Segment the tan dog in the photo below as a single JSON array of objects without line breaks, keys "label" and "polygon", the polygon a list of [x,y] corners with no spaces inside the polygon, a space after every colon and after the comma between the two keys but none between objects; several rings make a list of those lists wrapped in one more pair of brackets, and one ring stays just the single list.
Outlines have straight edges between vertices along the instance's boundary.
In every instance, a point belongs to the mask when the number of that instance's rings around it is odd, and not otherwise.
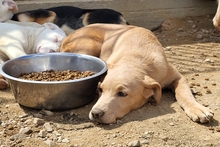
[{"label": "tan dog", "polygon": [[108,72],[104,79],[100,85],[100,89],[102,93],[99,99],[93,107],[89,115],[90,119],[102,123],[111,123],[115,122],[117,118],[121,118],[132,110],[139,108],[146,103],[152,95],[155,100],[156,104],[160,102],[162,92],[162,88],[167,87],[173,89],[176,94],[176,99],[180,106],[184,109],[186,113],[192,120],[197,122],[206,123],[210,121],[214,115],[212,111],[200,104],[195,100],[185,79],[177,70],[168,63],[162,46],[152,32],[144,28],[132,26],[105,24],[93,24],[95,25],[90,25],[75,31],[65,38],[61,46],[61,51],[66,52],[70,52],[88,54],[99,57],[107,62],[108,66]]}]

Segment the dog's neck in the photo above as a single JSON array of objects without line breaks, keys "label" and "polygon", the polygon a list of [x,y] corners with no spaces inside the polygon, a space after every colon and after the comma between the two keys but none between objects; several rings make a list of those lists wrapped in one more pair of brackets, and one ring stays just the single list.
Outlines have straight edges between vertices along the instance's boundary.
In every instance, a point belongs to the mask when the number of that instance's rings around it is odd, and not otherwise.
[{"label": "dog's neck", "polygon": [[23,42],[24,47],[23,45],[25,53],[29,54],[37,52],[36,51],[36,50],[39,38],[38,40],[39,33],[40,35],[46,28],[41,26],[39,27],[25,26],[24,30],[25,29],[26,31],[25,32],[27,39],[27,40],[24,44]]}]

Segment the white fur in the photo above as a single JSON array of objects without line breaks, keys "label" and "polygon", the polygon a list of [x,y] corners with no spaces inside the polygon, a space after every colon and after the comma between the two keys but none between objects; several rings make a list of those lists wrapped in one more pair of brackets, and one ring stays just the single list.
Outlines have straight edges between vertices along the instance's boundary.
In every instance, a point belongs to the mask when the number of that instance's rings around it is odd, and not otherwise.
[{"label": "white fur", "polygon": [[18,8],[16,3],[12,0],[0,0],[0,22],[4,22],[11,19],[13,15],[13,14],[18,12]]},{"label": "white fur", "polygon": [[46,27],[46,28],[43,32],[39,34],[35,41],[35,44],[36,52],[39,53],[58,52],[62,41],[66,35],[64,31],[62,30],[57,26],[52,23],[46,23],[42,26]]},{"label": "white fur", "polygon": [[40,25],[36,23],[24,22],[20,22],[8,21],[4,23],[0,23],[0,60],[1,60],[5,61],[9,59],[13,59],[27,54],[38,53],[58,52],[62,41],[66,36],[65,34],[59,27],[52,23],[45,23],[44,25]]}]

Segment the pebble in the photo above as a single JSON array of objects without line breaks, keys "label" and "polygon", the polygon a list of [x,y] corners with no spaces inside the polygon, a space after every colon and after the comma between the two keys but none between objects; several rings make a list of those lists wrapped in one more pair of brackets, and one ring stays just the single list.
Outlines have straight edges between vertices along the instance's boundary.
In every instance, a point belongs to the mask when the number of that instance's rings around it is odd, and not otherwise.
[{"label": "pebble", "polygon": [[151,137],[151,133],[148,131],[146,131],[142,137],[146,139],[150,138]]},{"label": "pebble", "polygon": [[19,134],[16,134],[10,137],[11,142],[12,141],[17,140],[24,139],[28,136],[26,134],[22,134],[18,133]]},{"label": "pebble", "polygon": [[174,123],[170,122],[172,123],[169,123],[170,126],[174,126]]},{"label": "pebble", "polygon": [[131,147],[140,147],[141,145],[139,140],[134,140],[136,141],[132,141],[128,143],[128,146]]},{"label": "pebble", "polygon": [[34,118],[33,121],[34,124],[39,125],[43,125],[45,123],[44,119],[36,118]]},{"label": "pebble", "polygon": [[205,93],[207,94],[211,94],[212,93],[210,89],[206,89]]},{"label": "pebble", "polygon": [[45,142],[49,147],[53,147],[56,146],[56,143],[51,140],[46,140]]},{"label": "pebble", "polygon": [[38,134],[39,137],[45,138],[46,136],[46,131],[44,130],[40,130],[40,132]]},{"label": "pebble", "polygon": [[41,114],[37,113],[33,115],[33,117],[38,118],[42,118],[44,116]]},{"label": "pebble", "polygon": [[206,81],[209,81],[209,78],[205,78]]},{"label": "pebble", "polygon": [[61,136],[61,134],[59,132],[55,131],[53,131],[53,135],[54,134],[57,136]]},{"label": "pebble", "polygon": [[65,143],[69,143],[69,139],[67,138],[65,138],[61,140],[63,141],[61,142]]},{"label": "pebble", "polygon": [[204,29],[202,29],[200,30],[204,33],[209,33],[209,31]]},{"label": "pebble", "polygon": [[22,114],[24,115],[20,115],[19,118],[24,118],[30,116],[27,114]]},{"label": "pebble", "polygon": [[44,115],[50,116],[54,115],[52,114],[54,113],[48,110],[43,110],[45,109],[41,110],[41,112],[40,113]]},{"label": "pebble", "polygon": [[149,144],[149,141],[147,140],[143,140],[139,142],[142,144]]},{"label": "pebble", "polygon": [[27,127],[26,128],[22,128],[20,129],[19,134],[29,134],[33,132],[31,129],[32,128]]},{"label": "pebble", "polygon": [[166,50],[170,51],[172,49],[169,45],[168,47],[167,45]]},{"label": "pebble", "polygon": [[192,28],[196,28],[197,26],[196,25],[192,25]]},{"label": "pebble", "polygon": [[209,87],[207,86],[203,86],[204,89],[207,89]]},{"label": "pebble", "polygon": [[44,124],[44,126],[47,132],[51,133],[53,130],[50,124],[50,122],[49,124],[48,122]]},{"label": "pebble", "polygon": [[215,61],[208,58],[207,59],[206,58],[204,62],[209,63],[215,63]]},{"label": "pebble", "polygon": [[212,86],[216,86],[217,84],[215,82],[211,82]]},{"label": "pebble", "polygon": [[197,73],[192,74],[195,76],[199,76],[199,74]]},{"label": "pebble", "polygon": [[197,84],[193,82],[189,82],[189,83],[191,86],[195,86]]},{"label": "pebble", "polygon": [[191,80],[195,80],[195,78],[193,77],[191,77]]},{"label": "pebble", "polygon": [[193,23],[195,21],[191,20],[187,20],[188,23]]},{"label": "pebble", "polygon": [[162,140],[167,141],[169,140],[169,137],[165,135],[161,134],[160,137]]},{"label": "pebble", "polygon": [[58,136],[57,138],[57,142],[62,142],[63,138],[62,136]]},{"label": "pebble", "polygon": [[197,34],[196,37],[198,39],[200,39],[204,37],[200,34]]},{"label": "pebble", "polygon": [[220,128],[216,128],[216,131],[219,132],[220,132]]},{"label": "pebble", "polygon": [[198,90],[195,88],[191,88],[192,93],[194,94],[198,93]]}]

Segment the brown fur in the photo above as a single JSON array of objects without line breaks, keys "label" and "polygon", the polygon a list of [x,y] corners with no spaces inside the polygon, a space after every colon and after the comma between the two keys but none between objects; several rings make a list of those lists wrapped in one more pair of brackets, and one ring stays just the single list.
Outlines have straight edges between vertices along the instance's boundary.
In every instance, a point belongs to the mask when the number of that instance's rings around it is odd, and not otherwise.
[{"label": "brown fur", "polygon": [[196,102],[184,77],[172,66],[168,62],[162,47],[158,40],[152,32],[144,28],[124,25],[98,24],[90,25],[75,31],[65,38],[61,46],[61,51],[66,52],[80,53],[87,54],[99,57],[107,62],[108,66],[108,72],[104,79],[100,84],[100,88],[102,92],[100,98],[93,107],[89,115],[90,119],[102,123],[112,123],[118,118],[122,117],[131,111],[140,107],[146,103],[152,95],[157,105],[160,101],[162,93],[162,88],[166,87],[171,89],[175,92],[177,101],[181,107],[185,110],[186,114],[194,121],[204,123],[208,123],[213,116],[213,112],[207,108]]},{"label": "brown fur", "polygon": [[39,18],[30,17],[24,13],[25,14],[22,14],[18,15],[18,18],[20,22],[36,22],[40,24],[45,24],[43,23],[49,22],[54,23],[56,18],[56,13],[55,13],[51,11],[49,11],[50,15],[49,17],[37,17]]}]

